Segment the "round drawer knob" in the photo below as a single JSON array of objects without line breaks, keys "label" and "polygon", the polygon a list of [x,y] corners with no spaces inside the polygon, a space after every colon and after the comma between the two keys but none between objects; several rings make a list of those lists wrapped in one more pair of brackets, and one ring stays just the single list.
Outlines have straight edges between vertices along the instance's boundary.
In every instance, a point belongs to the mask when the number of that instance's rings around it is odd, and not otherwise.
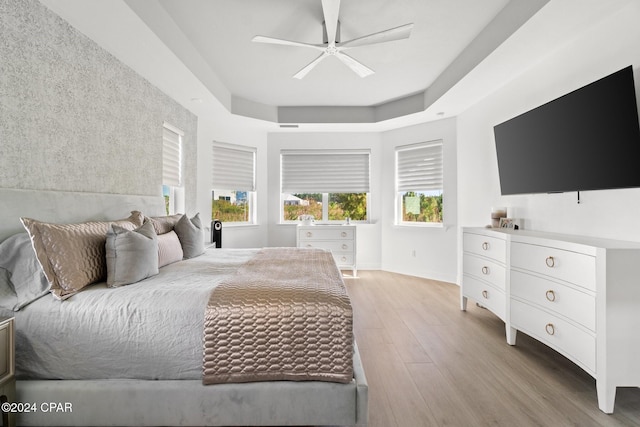
[{"label": "round drawer knob", "polygon": [[348,249],[348,245],[344,244],[342,246],[343,251],[344,250]]},{"label": "round drawer knob", "polygon": [[546,265],[550,268],[553,268],[555,265],[555,260],[553,256],[548,256],[545,261]]},{"label": "round drawer knob", "polygon": [[489,249],[489,243],[487,242],[483,242],[482,245],[482,249],[485,250],[485,251]]},{"label": "round drawer knob", "polygon": [[555,328],[553,324],[552,323],[548,323],[545,327],[546,332],[550,335],[554,335],[555,333]]},{"label": "round drawer knob", "polygon": [[346,262],[347,260],[347,258],[343,256],[341,259],[342,262]]},{"label": "round drawer knob", "polygon": [[310,231],[306,233],[307,238],[308,237],[312,237],[312,231],[311,233]]},{"label": "round drawer knob", "polygon": [[313,247],[312,244],[307,244],[306,247],[311,248]]},{"label": "round drawer knob", "polygon": [[488,292],[487,290],[483,290],[482,292],[482,296],[486,299],[488,299]]},{"label": "round drawer knob", "polygon": [[556,298],[555,292],[553,290],[550,290],[546,291],[546,299],[551,302],[554,302]]},{"label": "round drawer knob", "polygon": [[489,267],[487,266],[483,266],[482,268],[482,272],[484,275],[488,275],[489,273]]},{"label": "round drawer knob", "polygon": [[341,237],[347,237],[347,233],[343,231],[342,233],[341,231]]}]

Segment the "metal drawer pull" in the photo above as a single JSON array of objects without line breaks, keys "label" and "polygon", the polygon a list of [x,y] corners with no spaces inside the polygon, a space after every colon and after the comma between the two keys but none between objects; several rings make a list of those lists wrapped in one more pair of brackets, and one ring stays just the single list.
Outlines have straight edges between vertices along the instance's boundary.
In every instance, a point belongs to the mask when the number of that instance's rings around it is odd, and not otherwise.
[{"label": "metal drawer pull", "polygon": [[312,237],[312,232],[308,231],[306,234],[307,237]]},{"label": "metal drawer pull", "polygon": [[489,249],[489,243],[487,242],[483,242],[482,245],[482,249],[485,250],[485,251]]},{"label": "metal drawer pull", "polygon": [[348,249],[348,245],[344,244],[342,245],[342,249],[344,249],[344,250]]},{"label": "metal drawer pull", "polygon": [[341,237],[347,237],[347,233],[343,231],[342,233],[341,231]]},{"label": "metal drawer pull", "polygon": [[482,296],[486,299],[488,299],[488,292],[487,290],[483,290],[482,292]]},{"label": "metal drawer pull", "polygon": [[547,266],[551,268],[553,268],[555,265],[555,260],[553,256],[548,256],[545,261]]},{"label": "metal drawer pull", "polygon": [[546,292],[546,297],[548,301],[553,302],[554,302],[556,298],[555,293],[553,290],[549,290],[547,291]]},{"label": "metal drawer pull", "polygon": [[554,335],[555,333],[555,328],[553,324],[552,323],[548,323],[545,327],[546,332],[550,335]]},{"label": "metal drawer pull", "polygon": [[489,268],[487,266],[483,266],[482,269],[482,273],[486,275],[490,274],[489,273]]},{"label": "metal drawer pull", "polygon": [[308,244],[305,246],[309,248],[313,247],[312,244]]}]

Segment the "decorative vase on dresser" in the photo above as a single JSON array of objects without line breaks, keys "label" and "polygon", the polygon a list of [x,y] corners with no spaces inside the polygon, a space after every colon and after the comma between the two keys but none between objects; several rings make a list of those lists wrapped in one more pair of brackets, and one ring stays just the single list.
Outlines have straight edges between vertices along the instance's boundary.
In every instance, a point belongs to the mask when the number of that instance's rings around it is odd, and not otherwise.
[{"label": "decorative vase on dresser", "polygon": [[357,276],[356,249],[356,225],[298,225],[297,230],[297,246],[300,247],[318,248],[330,250],[339,268],[352,270],[353,277]]},{"label": "decorative vase on dresser", "polygon": [[505,322],[507,342],[512,345],[516,344],[517,331],[521,331],[558,351],[595,378],[599,408],[606,413],[613,413],[616,387],[631,386],[640,387],[640,309],[640,243],[532,231],[477,228],[463,228],[463,273],[461,287],[461,309],[466,310],[467,299],[471,298],[494,313]]}]

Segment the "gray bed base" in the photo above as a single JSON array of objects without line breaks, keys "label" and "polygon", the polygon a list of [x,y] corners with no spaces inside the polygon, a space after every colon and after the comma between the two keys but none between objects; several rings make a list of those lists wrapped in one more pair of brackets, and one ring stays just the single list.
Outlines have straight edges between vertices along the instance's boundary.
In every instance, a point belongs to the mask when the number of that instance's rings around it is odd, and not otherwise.
[{"label": "gray bed base", "polygon": [[[368,387],[357,349],[354,355],[354,380],[348,384],[321,382],[292,382],[288,381],[211,385],[205,386],[198,380],[155,381],[133,380],[71,380],[17,381],[17,402],[34,402],[38,412],[18,414],[17,426],[215,426],[350,425],[367,426]],[[43,412],[41,407],[44,402],[44,409],[55,408],[52,412]],[[64,412],[67,407],[73,412]]]},{"label": "gray bed base", "polygon": [[[125,380],[57,380],[17,381],[17,402],[33,404],[37,412],[17,414],[17,426],[139,426],[306,425],[366,425],[368,420],[368,386],[358,351],[355,345],[354,362],[354,380],[347,384],[323,382],[267,382],[203,386],[200,380],[181,381]],[[14,233],[24,231],[18,218],[23,216],[51,222],[73,222],[124,218],[133,210],[139,210],[149,216],[163,215],[164,199],[160,196],[141,196],[11,189],[0,188],[0,242]]]}]

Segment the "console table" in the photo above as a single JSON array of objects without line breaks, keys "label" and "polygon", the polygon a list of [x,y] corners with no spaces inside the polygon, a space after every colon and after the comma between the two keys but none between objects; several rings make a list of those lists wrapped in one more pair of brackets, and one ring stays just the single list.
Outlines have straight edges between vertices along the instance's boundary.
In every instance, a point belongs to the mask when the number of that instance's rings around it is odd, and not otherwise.
[{"label": "console table", "polygon": [[467,299],[471,298],[494,313],[505,322],[507,343],[516,345],[517,331],[521,331],[546,344],[571,360],[596,379],[599,408],[606,413],[613,413],[617,386],[640,386],[640,272],[640,243],[531,231],[477,228],[463,228],[463,236],[461,298],[461,309],[466,311]]}]

